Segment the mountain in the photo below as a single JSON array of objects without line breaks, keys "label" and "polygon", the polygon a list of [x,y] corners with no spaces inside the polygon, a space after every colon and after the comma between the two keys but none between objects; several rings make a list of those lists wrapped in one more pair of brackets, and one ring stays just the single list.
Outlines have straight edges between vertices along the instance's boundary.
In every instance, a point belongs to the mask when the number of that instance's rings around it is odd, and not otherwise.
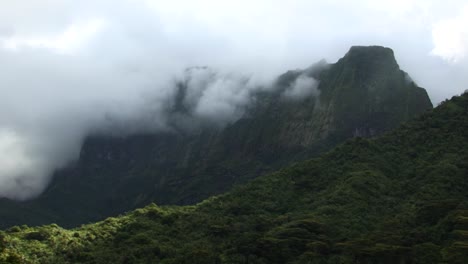
[{"label": "mountain", "polygon": [[[238,120],[223,127],[209,125],[189,131],[177,128],[172,131],[121,137],[105,135],[90,135],[83,145],[79,160],[74,164],[55,173],[52,181],[44,193],[36,199],[25,202],[0,201],[0,224],[4,227],[20,223],[33,224],[44,224],[54,222],[67,227],[98,220],[155,202],[159,204],[193,204],[213,195],[222,193],[257,176],[274,171],[292,163],[316,156],[349,138],[375,136],[396,127],[401,123],[432,108],[429,98],[425,90],[417,86],[404,71],[400,70],[391,49],[377,46],[365,47],[352,47],[344,57],[334,64],[328,64],[322,61],[306,69],[290,71],[278,77],[274,87],[257,92],[253,103]],[[300,84],[309,83],[309,94],[301,95]],[[184,113],[183,106],[177,103],[172,111],[176,114]],[[184,83],[180,83],[179,92],[182,99],[187,88]]]},{"label": "mountain", "polygon": [[15,226],[0,234],[0,260],[16,263],[260,263],[425,263],[468,263],[468,257],[468,121],[468,92],[444,102],[434,110],[404,124],[395,130],[373,139],[357,137],[316,158],[298,163],[274,173],[256,178],[243,186],[238,186],[228,193],[210,198],[194,206],[173,206],[159,207],[154,204],[119,217],[69,230],[52,225],[33,228]]}]

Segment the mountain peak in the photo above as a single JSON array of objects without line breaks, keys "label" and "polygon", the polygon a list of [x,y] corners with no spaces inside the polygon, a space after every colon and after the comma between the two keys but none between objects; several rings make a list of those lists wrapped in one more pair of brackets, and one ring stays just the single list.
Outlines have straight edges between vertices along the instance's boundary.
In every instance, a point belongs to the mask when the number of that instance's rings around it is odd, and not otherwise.
[{"label": "mountain peak", "polygon": [[399,70],[399,67],[396,61],[393,50],[389,48],[381,46],[352,46],[346,54],[340,61],[342,61],[347,65],[360,68],[363,70],[374,69]]},{"label": "mountain peak", "polygon": [[383,58],[389,58],[395,60],[393,51],[391,48],[380,46],[374,45],[372,46],[352,46],[349,50],[345,55],[345,57],[361,57],[365,56],[370,57],[382,59]]},{"label": "mountain peak", "polygon": [[370,53],[379,54],[377,53],[384,54],[388,54],[392,56],[393,56],[393,50],[390,48],[382,46],[375,45],[367,46],[363,46],[358,45],[354,46],[351,46],[348,52],[348,54],[353,53]]},{"label": "mountain peak", "polygon": [[392,49],[380,46],[353,46],[340,60],[320,75],[321,104],[325,105],[324,101],[334,106],[331,120],[335,120],[334,126],[329,126],[336,131],[345,131],[343,135],[353,134],[357,136],[371,136],[395,127],[401,122],[432,108],[432,104],[425,90],[410,82],[408,74],[400,70]]}]

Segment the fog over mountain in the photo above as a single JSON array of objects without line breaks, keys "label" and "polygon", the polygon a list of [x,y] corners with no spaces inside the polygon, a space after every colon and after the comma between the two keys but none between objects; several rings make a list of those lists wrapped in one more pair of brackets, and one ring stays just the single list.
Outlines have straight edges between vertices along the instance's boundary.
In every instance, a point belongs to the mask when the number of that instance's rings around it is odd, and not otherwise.
[{"label": "fog over mountain", "polygon": [[[0,197],[26,199],[39,194],[47,184],[52,171],[77,158],[83,138],[90,133],[100,132],[124,134],[172,129],[174,121],[192,128],[198,121],[221,125],[234,121],[254,99],[251,95],[260,89],[268,89],[276,76],[289,69],[306,68],[322,58],[334,63],[352,45],[381,45],[393,48],[401,67],[408,71],[417,84],[427,89],[433,101],[437,103],[468,88],[468,8],[465,1],[390,1],[327,1],[323,4],[305,0],[287,1],[233,1],[229,2],[209,0],[193,1],[82,1],[60,0],[34,1],[0,1]],[[285,97],[296,99],[302,96],[316,93],[316,80],[305,77],[300,79],[286,92]],[[188,88],[183,101],[188,113],[182,116],[170,114],[180,82],[185,82]]]}]

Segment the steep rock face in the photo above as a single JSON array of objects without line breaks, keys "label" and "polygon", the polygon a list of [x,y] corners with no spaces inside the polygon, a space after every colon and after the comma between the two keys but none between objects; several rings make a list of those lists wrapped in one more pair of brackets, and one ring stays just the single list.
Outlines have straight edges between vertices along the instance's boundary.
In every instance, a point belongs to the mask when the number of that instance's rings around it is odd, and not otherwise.
[{"label": "steep rock face", "polygon": [[424,89],[417,87],[413,81],[409,78],[408,74],[400,70],[391,49],[375,46],[373,47],[352,47],[348,53],[327,71],[323,72],[320,77],[321,81],[322,101],[326,107],[325,112],[331,122],[329,133],[339,138],[348,137],[351,133],[355,136],[371,136],[395,127],[400,123],[432,107],[431,103]]},{"label": "steep rock face", "polygon": [[[21,203],[19,209],[6,211],[1,209],[11,205],[9,201],[0,201],[0,214],[3,226],[18,223],[38,224],[53,221],[65,226],[71,226],[100,219],[142,206],[154,201],[159,204],[191,204],[210,196],[228,190],[231,186],[297,161],[309,158],[332,147],[348,138],[357,136],[366,137],[376,135],[395,127],[402,122],[431,108],[431,103],[424,89],[417,87],[404,72],[399,69],[391,49],[380,47],[352,47],[348,53],[335,64],[319,63],[308,69],[287,72],[279,77],[274,88],[256,94],[256,101],[239,120],[221,129],[208,127],[188,133],[159,133],[118,138],[103,136],[90,136],[83,145],[79,162],[57,173],[47,190],[36,200]],[[300,78],[319,81],[316,92],[307,96],[293,99],[285,97],[285,92],[297,83]],[[42,212],[40,216],[35,214],[34,210]]]}]

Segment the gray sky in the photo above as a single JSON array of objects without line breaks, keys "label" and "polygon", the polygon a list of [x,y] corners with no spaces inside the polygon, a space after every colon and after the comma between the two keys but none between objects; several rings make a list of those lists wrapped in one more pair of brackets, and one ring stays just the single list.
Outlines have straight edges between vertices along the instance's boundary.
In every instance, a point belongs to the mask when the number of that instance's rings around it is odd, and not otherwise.
[{"label": "gray sky", "polygon": [[46,185],[51,171],[76,158],[84,136],[91,131],[102,129],[110,119],[126,124],[137,124],[140,119],[151,114],[152,126],[143,129],[164,129],[167,117],[164,110],[174,93],[173,84],[175,78],[184,80],[183,70],[188,67],[206,65],[216,69],[216,73],[204,72],[193,73],[194,115],[206,118],[229,120],[228,116],[238,116],[257,84],[264,84],[280,73],[289,69],[304,68],[323,58],[330,62],[336,61],[353,45],[383,45],[393,48],[400,66],[421,86],[427,89],[434,104],[468,89],[468,5],[466,1],[399,0],[385,1],[359,0],[350,1],[266,0],[246,0],[230,1],[210,0],[190,1],[70,0],[0,0],[0,196],[23,199],[39,194]]}]

